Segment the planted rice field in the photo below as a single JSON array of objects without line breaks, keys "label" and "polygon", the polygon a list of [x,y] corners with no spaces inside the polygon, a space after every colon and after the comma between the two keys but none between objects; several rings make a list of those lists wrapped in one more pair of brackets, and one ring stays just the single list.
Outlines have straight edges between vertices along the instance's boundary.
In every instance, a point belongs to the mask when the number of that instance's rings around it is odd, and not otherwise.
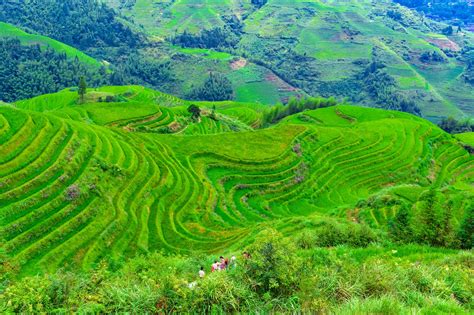
[{"label": "planted rice field", "polygon": [[[114,94],[122,101],[113,103],[91,102],[79,105],[69,91],[20,102],[14,106],[0,106],[0,233],[5,251],[20,265],[23,275],[39,271],[53,271],[65,266],[88,269],[105,257],[117,260],[140,253],[159,251],[175,253],[215,253],[247,243],[264,227],[272,226],[288,234],[296,217],[343,216],[355,209],[358,202],[382,191],[390,191],[407,198],[431,187],[441,188],[449,185],[472,196],[474,180],[474,157],[454,138],[427,121],[404,113],[349,106],[337,106],[295,114],[268,128],[258,129],[261,107],[235,103],[198,103],[206,111],[216,104],[217,121],[204,115],[199,122],[186,121],[188,102],[141,87],[106,87],[93,92]],[[381,209],[370,214],[371,225],[382,225],[396,213]],[[162,127],[171,127],[170,134],[160,133]],[[457,217],[463,216],[464,209],[461,201]]]}]

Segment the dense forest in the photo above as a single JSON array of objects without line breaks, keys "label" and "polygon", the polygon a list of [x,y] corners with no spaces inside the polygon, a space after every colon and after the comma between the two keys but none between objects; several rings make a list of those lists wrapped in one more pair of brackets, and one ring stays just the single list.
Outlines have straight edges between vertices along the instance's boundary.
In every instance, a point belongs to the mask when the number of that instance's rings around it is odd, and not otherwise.
[{"label": "dense forest", "polygon": [[201,31],[199,34],[193,34],[186,31],[178,35],[171,39],[172,43],[183,47],[200,48],[235,48],[239,41],[239,39],[235,33],[231,31],[230,27],[221,28],[223,27],[216,27],[216,28]]},{"label": "dense forest", "polygon": [[48,48],[42,48],[38,45],[26,46],[21,44],[19,40],[15,39],[0,39],[0,100],[9,102],[34,96],[54,92],[68,87],[77,85],[80,76],[85,76],[90,84],[94,86],[102,85],[108,83],[108,76],[105,67],[98,68],[86,65],[80,62],[77,58],[73,59],[69,58],[65,55]]},{"label": "dense forest", "polygon": [[0,20],[28,29],[63,42],[80,49],[86,51],[90,48],[105,47],[115,47],[119,46],[136,47],[142,40],[141,36],[135,33],[123,23],[118,20],[117,13],[106,5],[95,0],[28,0],[24,1],[0,1]]},{"label": "dense forest", "polygon": [[474,6],[470,4],[468,0],[441,0],[437,1],[427,0],[394,0],[394,1],[407,7],[414,8],[419,11],[423,12],[427,15],[431,17],[440,19],[445,20],[456,20],[460,21],[465,24],[474,23]]},{"label": "dense forest", "polygon": [[194,88],[190,95],[188,95],[188,99],[199,100],[220,101],[227,100],[231,100],[233,96],[233,91],[231,82],[224,76],[218,73],[213,73],[211,72],[204,82],[202,86]]},{"label": "dense forest", "polygon": [[0,20],[16,25],[31,33],[36,33],[53,38],[85,51],[90,55],[100,60],[107,60],[108,68],[96,69],[75,59],[69,60],[65,55],[59,54],[52,50],[37,46],[31,47],[23,46],[17,41],[2,41],[2,52],[5,56],[1,62],[7,65],[1,69],[7,79],[1,81],[0,100],[9,102],[59,90],[65,87],[76,85],[81,76],[85,76],[90,87],[106,84],[122,85],[127,84],[140,84],[160,88],[164,83],[171,84],[175,81],[174,75],[170,70],[169,62],[149,57],[144,49],[148,45],[143,36],[133,31],[122,22],[121,18],[115,11],[104,4],[94,0],[81,1],[75,0],[60,1],[56,0],[39,1],[33,0],[23,2],[0,1]]}]

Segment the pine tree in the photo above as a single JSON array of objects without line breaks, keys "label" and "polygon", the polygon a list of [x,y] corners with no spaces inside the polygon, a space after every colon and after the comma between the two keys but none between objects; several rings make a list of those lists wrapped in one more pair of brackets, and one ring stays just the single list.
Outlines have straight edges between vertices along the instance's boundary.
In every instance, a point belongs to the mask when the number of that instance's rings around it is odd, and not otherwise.
[{"label": "pine tree", "polygon": [[474,207],[469,207],[466,211],[466,212],[459,228],[458,233],[458,238],[460,241],[460,246],[465,249],[469,249],[473,248],[474,244]]},{"label": "pine tree", "polygon": [[389,233],[394,240],[402,242],[407,243],[411,241],[413,236],[413,232],[411,227],[410,210],[406,205],[402,205],[393,219],[389,223]]},{"label": "pine tree", "polygon": [[87,92],[87,85],[86,81],[84,77],[81,77],[79,82],[78,93],[80,97],[81,103],[84,103],[84,97]]}]

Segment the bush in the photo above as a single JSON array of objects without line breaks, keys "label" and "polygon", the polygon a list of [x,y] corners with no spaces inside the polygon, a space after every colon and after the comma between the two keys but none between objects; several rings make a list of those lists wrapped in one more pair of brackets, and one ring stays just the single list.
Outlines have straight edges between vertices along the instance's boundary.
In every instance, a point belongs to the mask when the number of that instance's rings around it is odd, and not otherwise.
[{"label": "bush", "polygon": [[366,247],[370,244],[377,241],[377,236],[370,228],[365,225],[352,223],[344,224],[338,224],[333,222],[329,222],[315,231],[315,245],[319,247],[329,247],[341,245],[348,245],[356,247]]},{"label": "bush", "polygon": [[226,313],[233,312],[237,312],[247,308],[246,303],[256,300],[255,295],[238,279],[234,280],[225,272],[217,272],[208,276],[199,283],[199,287],[192,292],[192,297],[190,302],[192,302],[192,307],[187,309],[193,309],[194,311],[203,313],[222,312]]},{"label": "bush", "polygon": [[288,239],[284,239],[280,233],[272,229],[268,229],[258,234],[255,243],[250,246],[247,250],[251,255],[251,259],[244,260],[245,276],[245,280],[254,291],[260,294],[269,294],[277,296],[289,296],[298,288],[303,266],[301,258],[294,254],[296,250],[295,246]]}]

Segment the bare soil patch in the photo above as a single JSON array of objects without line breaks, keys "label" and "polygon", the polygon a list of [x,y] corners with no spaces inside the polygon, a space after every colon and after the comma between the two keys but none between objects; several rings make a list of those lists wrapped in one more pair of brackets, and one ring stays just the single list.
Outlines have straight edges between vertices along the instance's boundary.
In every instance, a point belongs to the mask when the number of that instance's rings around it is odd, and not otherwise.
[{"label": "bare soil patch", "polygon": [[439,48],[443,50],[460,51],[461,49],[458,44],[448,39],[440,39],[430,38],[426,40]]},{"label": "bare soil patch", "polygon": [[245,67],[247,64],[247,60],[242,58],[235,60],[230,63],[230,68],[231,66],[232,70],[238,70]]}]

